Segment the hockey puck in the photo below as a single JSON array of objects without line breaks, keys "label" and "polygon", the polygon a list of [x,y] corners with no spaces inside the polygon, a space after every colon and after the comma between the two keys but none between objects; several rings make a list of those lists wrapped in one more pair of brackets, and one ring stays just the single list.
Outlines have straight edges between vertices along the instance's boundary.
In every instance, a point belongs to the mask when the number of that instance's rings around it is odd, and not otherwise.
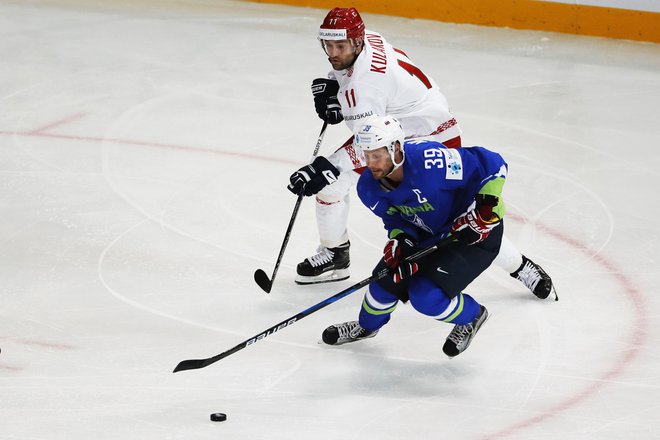
[{"label": "hockey puck", "polygon": [[216,422],[221,422],[226,420],[227,418],[226,414],[224,413],[212,413],[210,416],[210,420]]}]

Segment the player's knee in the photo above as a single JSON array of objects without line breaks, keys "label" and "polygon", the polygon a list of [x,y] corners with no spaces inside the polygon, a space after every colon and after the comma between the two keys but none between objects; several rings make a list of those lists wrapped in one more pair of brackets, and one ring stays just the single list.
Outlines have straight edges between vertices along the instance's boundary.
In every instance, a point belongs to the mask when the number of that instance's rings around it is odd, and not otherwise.
[{"label": "player's knee", "polygon": [[388,310],[396,305],[398,298],[394,293],[382,288],[381,286],[376,283],[372,283],[368,288],[364,296],[364,303],[367,307],[368,310],[375,310],[379,311]]},{"label": "player's knee", "polygon": [[[450,299],[443,295],[439,295],[428,295],[424,297],[415,296],[411,296],[410,302],[414,309],[420,313],[429,316],[434,317],[446,310],[450,303]],[[439,288],[438,293],[442,292]]]},{"label": "player's knee", "polygon": [[426,280],[415,280],[420,282],[411,283],[409,294],[412,307],[418,312],[428,316],[435,317],[442,313],[449,307],[451,300],[445,293],[443,289]]}]

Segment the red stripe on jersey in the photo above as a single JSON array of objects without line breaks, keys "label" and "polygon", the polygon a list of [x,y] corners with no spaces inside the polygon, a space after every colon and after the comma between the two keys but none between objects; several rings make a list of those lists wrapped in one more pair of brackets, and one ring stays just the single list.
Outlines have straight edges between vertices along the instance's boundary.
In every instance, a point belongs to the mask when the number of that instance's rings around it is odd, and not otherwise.
[{"label": "red stripe on jersey", "polygon": [[442,144],[446,146],[448,148],[461,148],[461,140],[460,135],[456,137],[442,142]]},{"label": "red stripe on jersey", "polygon": [[353,146],[353,136],[351,136],[337,151],[344,149],[350,158],[354,168],[359,168],[364,166],[360,160],[356,151]]},{"label": "red stripe on jersey", "polygon": [[409,58],[405,52],[399,49],[395,48],[393,48],[394,51],[403,55],[407,58]]},{"label": "red stripe on jersey", "polygon": [[353,164],[354,168],[357,168],[363,166],[359,158],[357,153],[352,144],[348,146],[347,145],[346,150]]},{"label": "red stripe on jersey", "polygon": [[316,202],[322,205],[331,205],[337,203],[339,202],[327,202],[322,200],[317,197],[316,198]]},{"label": "red stripe on jersey", "polygon": [[456,125],[457,125],[457,122],[454,117],[450,120],[445,122],[439,126],[437,128],[434,132],[427,136],[431,136],[436,135],[443,132]]}]

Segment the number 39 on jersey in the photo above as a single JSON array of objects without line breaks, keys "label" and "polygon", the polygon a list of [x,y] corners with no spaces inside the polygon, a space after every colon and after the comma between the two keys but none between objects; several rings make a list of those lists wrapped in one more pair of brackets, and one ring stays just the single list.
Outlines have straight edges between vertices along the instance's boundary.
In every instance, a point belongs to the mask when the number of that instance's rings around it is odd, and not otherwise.
[{"label": "number 39 on jersey", "polygon": [[437,148],[431,148],[424,150],[424,165],[426,169],[431,169],[435,168],[439,169],[446,168],[446,180],[462,180],[463,176],[463,172],[462,159],[459,152],[455,149]]}]

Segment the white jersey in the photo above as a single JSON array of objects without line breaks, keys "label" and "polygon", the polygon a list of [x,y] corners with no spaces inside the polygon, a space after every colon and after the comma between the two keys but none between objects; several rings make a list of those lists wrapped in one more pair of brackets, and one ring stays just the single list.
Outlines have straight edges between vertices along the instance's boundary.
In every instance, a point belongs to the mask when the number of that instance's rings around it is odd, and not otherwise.
[{"label": "white jersey", "polygon": [[[340,103],[345,123],[354,134],[371,115],[392,115],[401,122],[406,139],[417,138],[429,138],[441,142],[460,136],[461,130],[458,124],[449,111],[446,98],[440,91],[434,80],[426,75],[401,51],[392,47],[380,34],[367,30],[363,49],[352,66],[344,70],[332,70],[328,76],[337,80],[339,84],[338,99]],[[351,155],[354,163],[351,165],[339,157],[328,157],[340,170],[351,169],[358,166],[357,160],[363,164],[362,152],[356,152],[358,157]]]},{"label": "white jersey", "polygon": [[355,132],[370,115],[390,115],[396,117],[401,123],[407,138],[416,138],[430,135],[440,129],[443,124],[452,125],[443,129],[440,141],[447,140],[460,135],[461,131],[453,117],[449,112],[447,100],[433,79],[424,74],[403,52],[393,48],[380,34],[366,30],[364,49],[357,58],[353,66],[348,69],[339,71],[331,71],[330,76],[336,78],[340,86],[338,96],[345,122],[351,131]]}]

